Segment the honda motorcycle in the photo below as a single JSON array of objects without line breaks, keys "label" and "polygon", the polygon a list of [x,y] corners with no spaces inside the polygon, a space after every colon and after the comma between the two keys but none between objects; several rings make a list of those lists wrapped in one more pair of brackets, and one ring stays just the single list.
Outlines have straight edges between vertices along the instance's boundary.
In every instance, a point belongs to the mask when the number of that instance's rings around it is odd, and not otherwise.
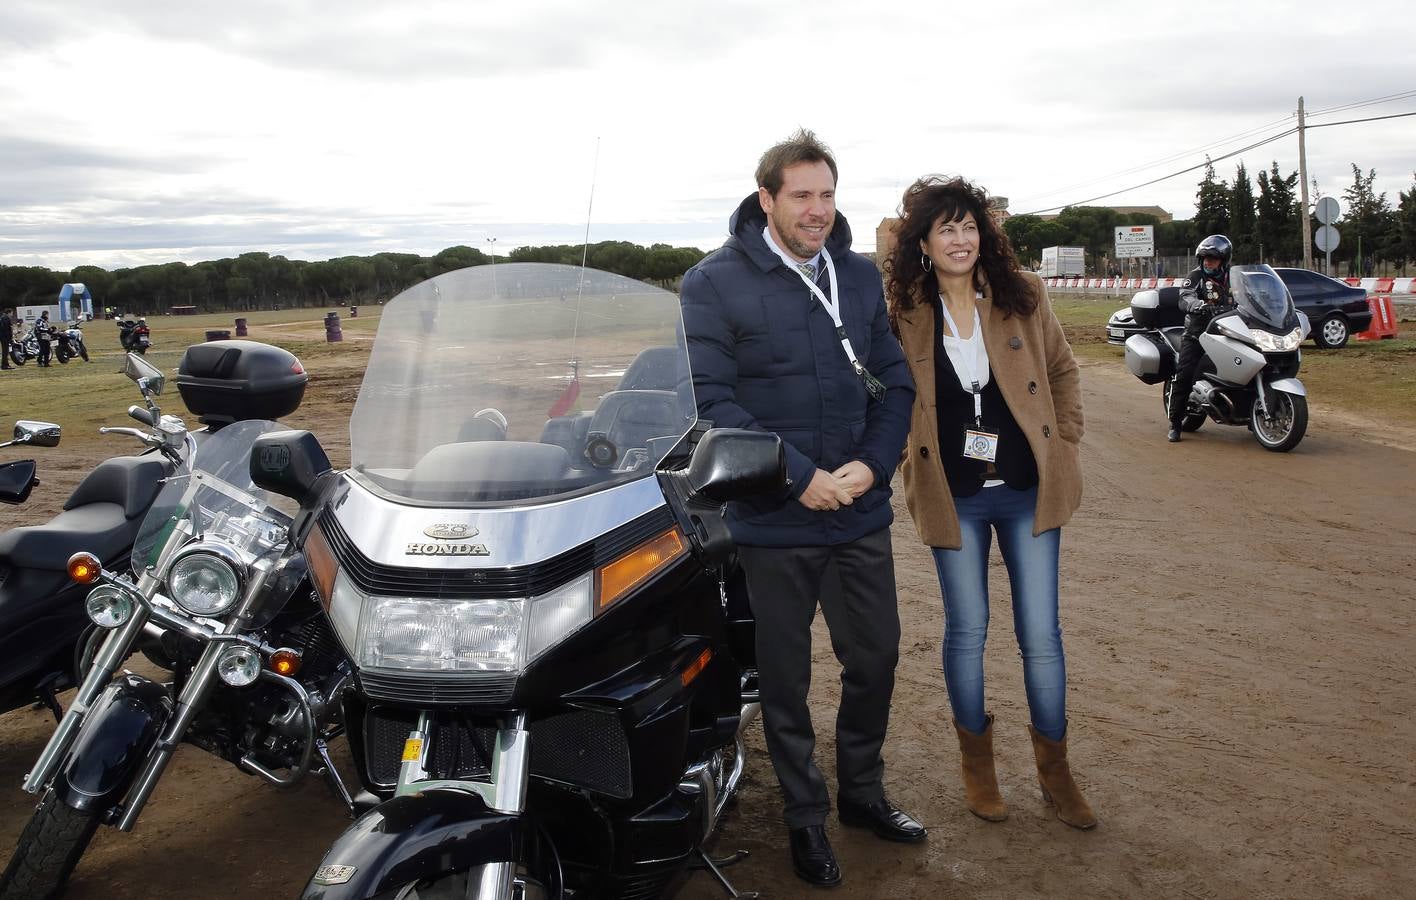
[{"label": "honda motorcycle", "polygon": [[[271,421],[251,420],[232,423],[209,435],[194,451],[191,470],[169,478],[144,518],[132,551],[131,575],[105,567],[97,554],[81,551],[70,556],[66,569],[75,582],[92,587],[83,604],[88,616],[105,634],[73,702],[23,784],[41,799],[0,881],[0,898],[34,900],[57,896],[101,823],[131,832],[180,742],[191,743],[282,789],[317,770],[350,802],[328,756],[327,742],[341,733],[340,695],[349,678],[349,667],[310,588],[305,562],[292,539],[309,525],[309,516],[292,518],[283,497],[271,497],[250,482],[250,455],[257,438],[282,427]],[[119,671],[121,663],[155,632],[158,657],[173,676],[170,684]]]},{"label": "honda motorcycle", "polygon": [[[452,271],[409,289],[387,303],[350,425],[352,469],[335,474],[308,432],[265,435],[251,458],[255,483],[299,500],[316,518],[303,544],[316,590],[355,672],[344,706],[351,751],[364,788],[355,804],[363,813],[329,850],[302,895],[307,898],[440,898],[658,897],[697,868],[707,869],[736,897],[705,848],[738,785],[745,761],[741,733],[757,712],[750,671],[751,624],[729,616],[725,589],[732,547],[720,510],[726,500],[786,490],[781,440],[770,433],[712,429],[698,421],[676,296],[625,277],[556,265],[512,264]],[[587,382],[613,388],[586,403],[579,396]]]},{"label": "honda motorcycle", "polygon": [[71,358],[80,357],[86,362],[90,362],[80,323],[76,321],[68,328],[55,331],[55,359],[62,364],[66,364]]},{"label": "honda motorcycle", "polygon": [[[1309,416],[1305,389],[1297,377],[1301,359],[1299,346],[1311,329],[1306,316],[1296,310],[1285,285],[1268,265],[1241,265],[1230,269],[1230,290],[1234,302],[1216,313],[1199,339],[1204,354],[1182,424],[1183,431],[1196,432],[1208,418],[1220,424],[1247,426],[1264,449],[1285,453],[1299,444],[1306,430]],[[1145,384],[1163,383],[1162,400],[1168,415],[1186,314],[1176,306],[1163,302],[1161,291],[1139,291],[1130,302],[1134,321],[1147,329],[1131,335],[1125,342],[1126,368]]]}]

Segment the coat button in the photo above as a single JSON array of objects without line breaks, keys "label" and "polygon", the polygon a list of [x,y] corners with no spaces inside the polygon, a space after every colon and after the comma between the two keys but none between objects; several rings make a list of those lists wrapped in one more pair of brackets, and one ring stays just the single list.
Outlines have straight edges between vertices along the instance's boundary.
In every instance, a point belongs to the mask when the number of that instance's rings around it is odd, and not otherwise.
[{"label": "coat button", "polygon": [[1020,338],[1016,336],[1010,338],[1008,345],[1010,348],[1016,350],[1022,348],[1022,342]]},{"label": "coat button", "polygon": [[920,446],[920,455],[924,458],[928,458],[929,454],[928,448],[924,446]]},{"label": "coat button", "polygon": [[1029,382],[1028,386],[1028,390],[1030,394],[1037,394],[1037,386],[1036,382]]},{"label": "coat button", "polygon": [[1051,433],[1050,426],[1044,425],[1042,430],[1045,438],[1049,438]]}]

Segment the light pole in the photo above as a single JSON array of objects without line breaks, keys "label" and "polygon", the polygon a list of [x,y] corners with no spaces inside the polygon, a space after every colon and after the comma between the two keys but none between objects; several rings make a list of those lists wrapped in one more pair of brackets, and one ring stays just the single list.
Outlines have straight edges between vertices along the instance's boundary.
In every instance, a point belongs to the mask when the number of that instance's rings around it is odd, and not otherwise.
[{"label": "light pole", "polygon": [[495,244],[497,239],[494,235],[485,239],[489,245],[491,258],[493,288],[494,296],[496,293],[495,260]]}]

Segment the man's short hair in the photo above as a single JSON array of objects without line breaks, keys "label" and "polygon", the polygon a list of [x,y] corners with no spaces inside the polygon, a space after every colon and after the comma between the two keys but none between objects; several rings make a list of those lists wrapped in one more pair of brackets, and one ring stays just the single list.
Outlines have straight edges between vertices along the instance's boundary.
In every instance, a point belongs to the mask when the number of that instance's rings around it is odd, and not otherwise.
[{"label": "man's short hair", "polygon": [[785,169],[801,163],[826,162],[831,172],[834,183],[838,178],[837,165],[829,148],[817,138],[811,130],[799,129],[789,137],[768,149],[760,159],[755,173],[758,186],[766,188],[774,198],[783,185]]}]

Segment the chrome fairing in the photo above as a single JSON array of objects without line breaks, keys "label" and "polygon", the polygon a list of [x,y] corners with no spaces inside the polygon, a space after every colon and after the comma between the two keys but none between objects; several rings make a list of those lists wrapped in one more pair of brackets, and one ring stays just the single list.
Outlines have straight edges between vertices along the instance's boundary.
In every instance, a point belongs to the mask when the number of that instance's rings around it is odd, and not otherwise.
[{"label": "chrome fairing", "polygon": [[[551,559],[659,509],[668,509],[657,479],[649,478],[627,482],[599,492],[532,506],[436,509],[398,504],[377,495],[346,476],[343,495],[332,505],[332,514],[355,547],[373,562],[384,565],[435,570],[500,568],[529,565]],[[428,547],[456,548],[456,553],[429,552]]]}]

